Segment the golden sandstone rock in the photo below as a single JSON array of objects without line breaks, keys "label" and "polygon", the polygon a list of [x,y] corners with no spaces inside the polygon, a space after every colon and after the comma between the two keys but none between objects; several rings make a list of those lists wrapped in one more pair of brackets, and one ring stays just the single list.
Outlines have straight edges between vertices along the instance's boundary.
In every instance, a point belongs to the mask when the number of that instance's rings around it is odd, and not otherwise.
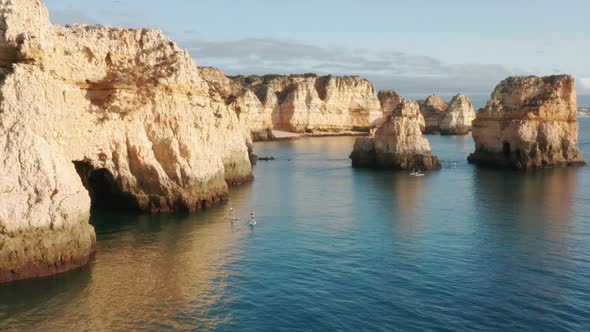
[{"label": "golden sandstone rock", "polygon": [[570,75],[542,77],[533,76],[525,77],[511,77],[499,83],[493,92],[487,106],[479,111],[473,124],[473,137],[477,148],[467,159],[474,164],[522,169],[528,169],[555,166],[572,166],[585,164],[578,147],[578,130],[575,82]]},{"label": "golden sandstone rock", "polygon": [[64,27],[50,24],[46,7],[38,0],[0,0],[0,144],[2,148],[0,170],[0,281],[46,275],[67,270],[85,263],[94,249],[95,237],[93,229],[88,223],[91,199],[93,204],[155,212],[193,211],[224,198],[228,192],[228,184],[251,180],[252,172],[244,131],[235,113],[223,103],[210,97],[208,84],[203,80],[190,56],[158,31],[146,29],[127,29],[80,25]]},{"label": "golden sandstone rock", "polygon": [[440,163],[437,157],[433,156],[427,139],[422,136],[420,125],[420,117],[419,106],[415,101],[403,100],[383,124],[379,125],[373,135],[367,138],[357,138],[351,156],[353,167],[385,168],[390,169],[419,169],[423,170],[440,168]]},{"label": "golden sandstone rock", "polygon": [[256,78],[249,82],[241,82],[258,96],[264,108],[263,115],[264,121],[268,121],[269,115],[274,129],[296,132],[335,132],[353,130],[368,130],[382,120],[383,114],[372,83],[365,79],[357,76],[344,77],[328,76],[318,77],[312,74],[306,75],[276,76],[265,76]]}]

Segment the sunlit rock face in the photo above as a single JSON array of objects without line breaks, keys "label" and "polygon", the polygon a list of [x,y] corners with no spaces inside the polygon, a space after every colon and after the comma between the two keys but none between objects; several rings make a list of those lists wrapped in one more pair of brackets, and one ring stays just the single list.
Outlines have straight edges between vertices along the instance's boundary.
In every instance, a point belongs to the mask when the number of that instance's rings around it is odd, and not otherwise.
[{"label": "sunlit rock face", "polygon": [[362,167],[396,169],[433,169],[440,168],[440,163],[437,157],[433,156],[427,139],[422,136],[420,125],[420,115],[418,103],[404,99],[383,124],[379,125],[370,137],[358,138],[355,142],[353,150],[350,156],[353,167]]},{"label": "sunlit rock face", "polygon": [[424,130],[423,131],[425,134],[440,133],[440,122],[444,115],[448,107],[448,103],[437,95],[430,95],[426,100],[422,101],[418,101],[420,112],[424,118],[425,122]]},{"label": "sunlit rock face", "polygon": [[473,124],[472,132],[476,148],[475,152],[469,156],[468,160],[476,164],[521,169],[530,169],[554,166],[576,166],[585,164],[578,147],[578,130],[575,81],[570,75],[543,77],[532,76],[526,77],[511,77],[498,84],[492,94],[487,106],[478,112]]},{"label": "sunlit rock face", "polygon": [[348,77],[342,77],[328,76],[318,77],[313,74],[306,74],[302,75],[280,76],[265,76],[253,78],[246,80],[242,77],[238,80],[256,94],[263,106],[264,111],[257,113],[266,120],[270,115],[274,129],[298,132],[336,132],[350,130],[367,130],[379,122],[383,116],[380,104],[372,84],[366,79],[354,76]]},{"label": "sunlit rock face", "polygon": [[[391,90],[382,90],[378,92],[378,98],[380,102],[383,113],[383,121],[386,121],[392,115],[395,110],[401,103],[405,98],[395,91]],[[422,133],[425,131],[425,120],[421,112],[418,116],[419,118],[419,122]]]},{"label": "sunlit rock face", "polygon": [[472,123],[476,115],[471,100],[466,96],[462,94],[454,96],[441,118],[439,124],[439,130],[442,135],[464,135],[470,132],[472,127]]},{"label": "sunlit rock face", "polygon": [[0,0],[0,144],[3,148],[0,166],[0,281],[47,275],[64,271],[85,264],[94,248],[95,237],[93,228],[88,224],[91,199],[93,204],[150,212],[193,211],[226,197],[229,183],[240,183],[253,178],[243,129],[234,111],[225,104],[211,97],[209,85],[200,76],[197,68],[188,54],[158,31],[146,29],[127,29],[80,25],[64,27],[50,24],[46,7],[38,0]]},{"label": "sunlit rock face", "polygon": [[225,103],[231,110],[235,112],[242,126],[246,131],[246,135],[251,137],[255,141],[263,141],[272,139],[272,130],[273,126],[272,119],[272,112],[268,112],[254,92],[235,81],[227,77],[221,70],[210,67],[199,67],[199,74],[209,85],[209,95],[214,100]]}]

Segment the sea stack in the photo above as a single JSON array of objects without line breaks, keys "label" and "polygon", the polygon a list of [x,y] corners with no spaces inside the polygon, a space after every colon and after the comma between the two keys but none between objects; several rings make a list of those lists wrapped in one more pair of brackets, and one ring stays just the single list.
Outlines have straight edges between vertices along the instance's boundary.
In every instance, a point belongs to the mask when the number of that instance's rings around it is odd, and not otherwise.
[{"label": "sea stack", "polygon": [[543,77],[532,76],[526,77],[510,77],[498,84],[492,94],[487,106],[478,112],[473,124],[472,132],[476,149],[468,158],[469,162],[476,164],[526,170],[554,166],[574,166],[585,165],[578,146],[578,127],[575,83],[573,77],[566,75]]},{"label": "sea stack", "polygon": [[418,103],[408,100],[403,100],[383,124],[377,127],[370,137],[359,138],[355,141],[354,148],[350,156],[353,167],[383,168],[390,169],[433,169],[440,168],[440,163],[437,157],[433,156],[427,139],[423,137],[420,127],[420,113]]},{"label": "sea stack", "polygon": [[470,132],[472,128],[472,123],[476,116],[471,100],[466,96],[462,94],[458,94],[452,98],[452,99],[439,122],[440,135],[464,135]]},{"label": "sea stack", "polygon": [[59,273],[86,264],[95,246],[95,233],[89,222],[91,205],[151,212],[192,211],[213,204],[228,195],[228,183],[239,183],[252,179],[252,171],[243,129],[235,113],[225,103],[211,99],[208,84],[201,77],[189,54],[157,30],[111,28],[93,25],[56,26],[50,23],[47,8],[38,0],[8,0],[0,2],[0,143],[3,149],[0,158],[0,282]]},{"label": "sea stack", "polygon": [[437,95],[430,95],[426,100],[417,102],[419,103],[420,112],[424,118],[425,122],[425,126],[423,132],[426,134],[440,133],[440,122],[444,115],[447,109],[449,104],[447,102]]},{"label": "sea stack", "polygon": [[[383,112],[383,121],[387,121],[393,113],[397,107],[405,98],[395,91],[391,90],[380,90],[377,95]],[[423,133],[425,129],[425,120],[422,114],[419,112],[419,118],[420,128]]]},{"label": "sea stack", "polygon": [[395,91],[391,90],[382,90],[378,92],[377,96],[379,100],[381,107],[383,111],[384,119],[387,119],[394,111],[397,107],[405,98]]}]

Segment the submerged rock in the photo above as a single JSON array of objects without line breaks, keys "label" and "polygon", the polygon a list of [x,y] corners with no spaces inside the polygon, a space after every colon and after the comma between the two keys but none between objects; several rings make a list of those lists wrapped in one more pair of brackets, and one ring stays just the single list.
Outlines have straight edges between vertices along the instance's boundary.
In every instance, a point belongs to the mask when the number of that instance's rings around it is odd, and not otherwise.
[{"label": "submerged rock", "polygon": [[497,85],[486,107],[479,111],[473,123],[473,133],[476,149],[467,159],[471,162],[477,164],[520,169],[529,169],[553,166],[573,166],[585,164],[578,147],[578,130],[575,83],[573,77],[566,75],[543,77],[532,76],[526,77],[510,77]]},{"label": "submerged rock", "polygon": [[470,99],[466,96],[462,94],[458,94],[452,99],[440,120],[439,127],[440,133],[443,135],[464,135],[470,132],[472,127],[472,123],[476,115]]},{"label": "submerged rock", "polygon": [[3,148],[0,166],[0,281],[42,276],[60,272],[85,264],[95,245],[94,229],[88,224],[92,197],[92,205],[155,212],[194,211],[228,196],[228,183],[238,183],[251,180],[252,172],[244,131],[235,113],[223,102],[211,97],[209,85],[201,77],[189,54],[156,30],[111,28],[100,26],[77,25],[65,27],[50,24],[46,7],[38,0],[0,0],[0,144]]},{"label": "submerged rock", "polygon": [[418,103],[407,100],[403,100],[385,122],[378,127],[371,137],[358,138],[355,142],[353,150],[350,156],[353,167],[366,167],[400,169],[433,169],[440,168],[440,163],[437,157],[433,156],[427,139],[423,137],[420,127],[420,115]]}]

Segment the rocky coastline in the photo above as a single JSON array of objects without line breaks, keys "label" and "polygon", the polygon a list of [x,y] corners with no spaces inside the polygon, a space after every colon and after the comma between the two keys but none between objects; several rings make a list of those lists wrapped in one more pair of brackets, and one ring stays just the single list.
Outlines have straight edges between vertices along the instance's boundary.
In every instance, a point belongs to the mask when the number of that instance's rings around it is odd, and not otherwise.
[{"label": "rocky coastline", "polygon": [[477,149],[468,158],[469,162],[480,165],[524,170],[560,166],[580,166],[586,164],[581,155],[578,145],[578,130],[575,81],[569,74],[544,77],[531,76],[527,77],[510,77],[498,84],[486,106],[477,115],[473,125],[473,138]]},{"label": "rocky coastline", "polygon": [[95,236],[89,221],[91,204],[109,208],[121,208],[154,213],[180,211],[195,211],[228,197],[228,185],[252,180],[252,170],[245,130],[234,110],[211,96],[209,87],[187,52],[156,30],[111,28],[101,26],[75,25],[65,27],[51,24],[46,7],[39,0],[6,0],[2,4],[0,16],[0,64],[2,75],[0,82],[0,142],[3,147],[0,186],[0,279],[5,281],[46,275],[65,271],[85,264],[94,250]]},{"label": "rocky coastline", "polygon": [[459,93],[449,103],[434,94],[423,101],[410,101],[391,89],[377,92],[371,82],[359,76],[278,75],[229,77],[216,68],[197,66],[188,53],[158,30],[114,28],[96,25],[58,26],[50,22],[47,9],[40,0],[0,0],[0,144],[3,148],[0,166],[0,282],[52,275],[85,265],[96,249],[96,236],[89,219],[92,208],[129,210],[146,213],[195,212],[228,198],[228,187],[253,180],[253,142],[329,136],[357,136],[350,158],[354,167],[406,170],[413,169],[430,170],[442,167],[424,134],[465,135],[472,132],[476,150],[468,157],[469,162],[479,165],[526,170],[546,167],[586,165],[578,149],[578,130],[575,83],[571,76],[511,77],[498,84],[485,108],[476,113],[468,97]]}]

